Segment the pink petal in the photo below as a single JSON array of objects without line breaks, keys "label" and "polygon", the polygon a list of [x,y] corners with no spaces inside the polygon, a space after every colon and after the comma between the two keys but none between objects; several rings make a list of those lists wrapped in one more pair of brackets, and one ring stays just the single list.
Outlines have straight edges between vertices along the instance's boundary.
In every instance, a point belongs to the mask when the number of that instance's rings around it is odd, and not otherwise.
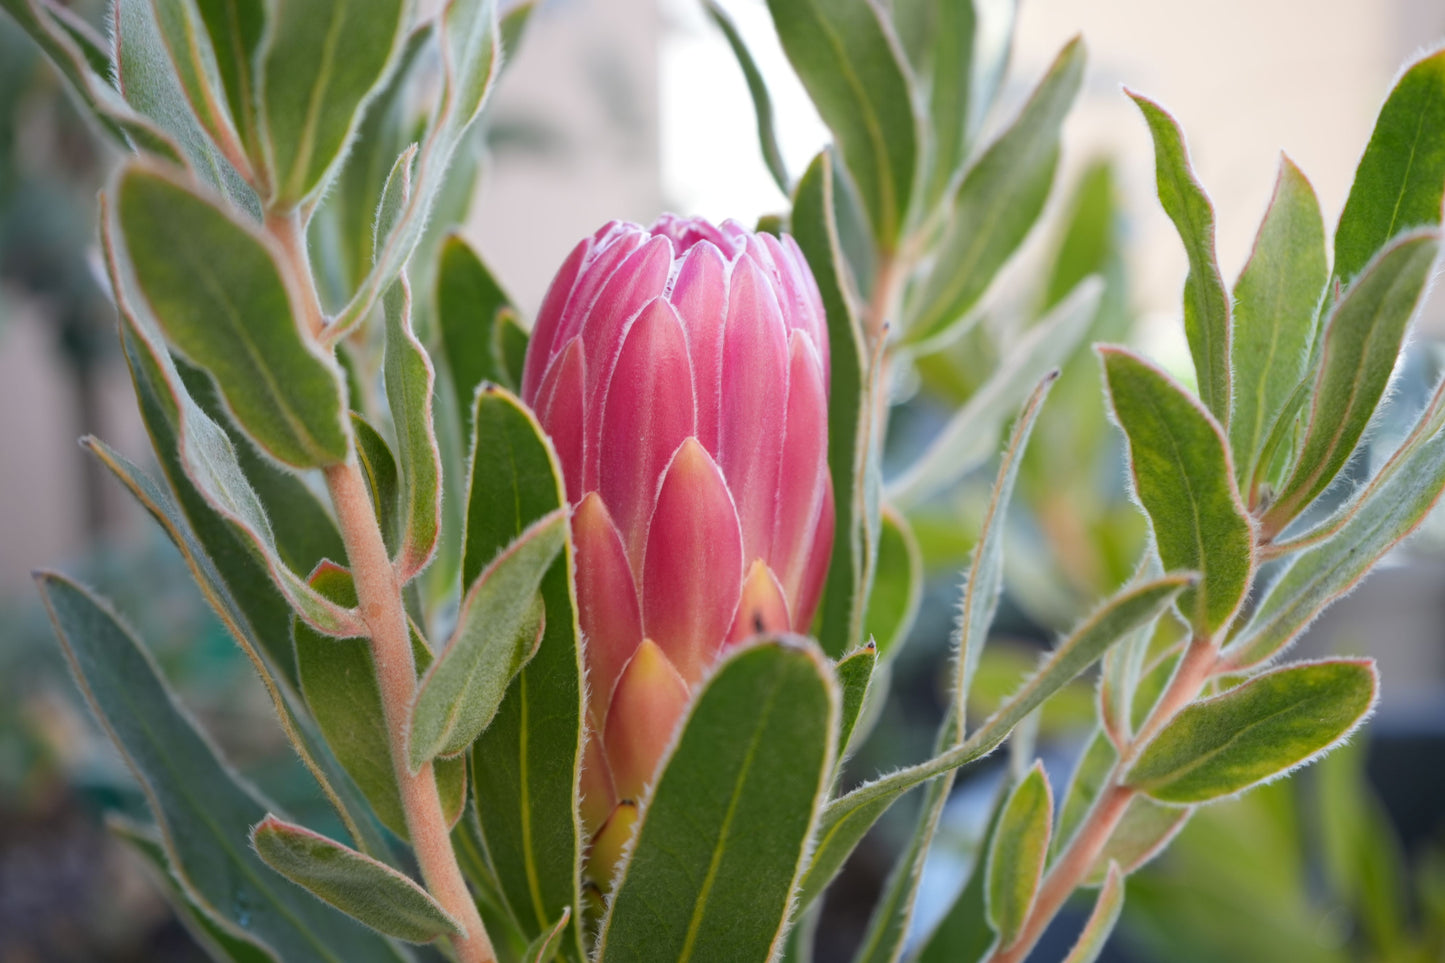
[{"label": "pink petal", "polygon": [[742,583],[743,543],[735,509],[720,470],[696,439],[690,438],[682,443],[665,474],[649,528],[643,567],[642,592],[644,628],[691,683],[700,678],[711,656],[730,628]]},{"label": "pink petal", "polygon": [[788,348],[786,331],[775,295],[762,270],[750,257],[739,257],[733,271],[724,339],[719,460],[729,487],[734,494],[743,533],[746,560],[769,557],[781,465],[782,441],[787,395]]},{"label": "pink petal", "polygon": [[808,332],[821,356],[825,389],[830,383],[830,357],[826,315],[818,286],[804,255],[791,235],[784,235],[780,244],[787,260],[787,267],[784,271],[784,281],[795,293],[797,307],[789,320],[792,325]]},{"label": "pink petal", "polygon": [[718,450],[723,328],[727,309],[728,281],[728,264],[721,251],[712,243],[701,241],[689,250],[676,276],[670,298],[681,319],[687,335],[695,382],[697,403],[697,435],[704,447],[712,453]]},{"label": "pink petal", "polygon": [[835,504],[831,478],[827,478],[824,495],[818,518],[818,522],[799,593],[792,608],[795,632],[809,633],[815,612],[822,595],[832,553],[835,533]]},{"label": "pink petal", "polygon": [[650,303],[632,325],[623,344],[606,395],[597,461],[599,489],[621,534],[635,571],[639,571],[648,520],[651,515],[660,477],[680,444],[695,430],[692,378],[685,335],[673,308],[661,297]]},{"label": "pink petal", "polygon": [[644,639],[620,676],[607,716],[604,741],[616,792],[620,799],[638,800],[651,779],[670,741],[674,729],[686,710],[689,694],[687,685],[662,650],[649,639]]},{"label": "pink petal", "polygon": [[621,222],[612,222],[594,236],[594,246],[591,259],[584,264],[563,309],[558,338],[570,338],[579,334],[600,294],[611,280],[621,264],[647,241],[647,236],[634,226]]},{"label": "pink petal", "polygon": [[585,361],[580,340],[575,338],[569,342],[559,358],[549,366],[538,389],[535,405],[539,421],[551,438],[563,472],[569,501],[575,502],[582,497],[582,470],[585,448],[587,416],[584,406]]},{"label": "pink petal", "polygon": [[733,643],[758,635],[782,633],[792,630],[792,623],[783,589],[773,572],[760,560],[754,560],[745,579],[732,626],[727,641]]},{"label": "pink petal", "polygon": [[576,553],[576,584],[579,622],[584,639],[590,686],[589,706],[597,724],[601,725],[617,679],[642,638],[641,618],[637,594],[623,545],[602,498],[596,493],[589,493],[578,504],[572,516],[572,529]]},{"label": "pink petal", "polygon": [[603,396],[629,324],[649,302],[664,295],[673,260],[671,243],[664,237],[653,237],[637,248],[615,269],[585,313],[581,326],[587,356],[590,381],[588,392],[589,404],[595,405]]},{"label": "pink petal", "polygon": [[556,354],[562,343],[556,338],[561,322],[564,308],[573,290],[584,261],[592,254],[595,243],[594,238],[585,238],[574,247],[550,284],[537,315],[529,343],[524,368],[521,398],[524,402],[534,407],[539,394],[539,384],[550,361]]},{"label": "pink petal", "polygon": [[778,574],[787,597],[796,603],[799,599],[825,487],[828,479],[828,424],[827,399],[820,362],[808,336],[796,330],[790,337],[790,362],[779,498],[769,564]]}]

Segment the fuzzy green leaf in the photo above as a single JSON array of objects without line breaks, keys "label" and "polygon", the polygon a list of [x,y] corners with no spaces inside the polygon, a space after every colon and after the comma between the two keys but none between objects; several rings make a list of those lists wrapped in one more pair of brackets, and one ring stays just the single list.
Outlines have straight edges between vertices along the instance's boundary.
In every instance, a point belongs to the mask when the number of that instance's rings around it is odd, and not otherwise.
[{"label": "fuzzy green leaf", "polygon": [[210,743],[175,700],[146,651],[108,609],[75,584],[56,574],[39,575],[38,583],[71,666],[92,707],[141,782],[162,831],[168,858],[182,885],[233,926],[260,939],[283,958],[352,961],[401,959],[393,946],[320,902],[300,902],[247,845],[248,830],[265,815],[268,805],[221,760]]},{"label": "fuzzy green leaf", "polygon": [[571,919],[572,907],[565,907],[557,922],[549,929],[537,936],[527,947],[522,955],[520,963],[549,963],[557,954],[561,948],[561,937]]},{"label": "fuzzy green leaf", "polygon": [[1366,266],[1335,307],[1327,323],[1305,439],[1294,470],[1266,517],[1265,527],[1276,532],[1328,487],[1346,464],[1370,422],[1388,386],[1410,324],[1432,273],[1440,247],[1440,235],[1435,229],[1407,234],[1395,239]]},{"label": "fuzzy green leaf", "polygon": [[[473,746],[473,771],[487,775],[472,781],[482,833],[508,907],[529,939],[553,927],[565,907],[581,905],[578,860],[583,847],[576,805],[584,717],[581,655],[572,577],[573,553],[569,538],[540,584],[546,621],[539,651],[512,682],[494,720]],[[477,393],[473,421],[473,463],[469,481],[463,585],[471,585],[498,553],[532,524],[567,505],[556,456],[534,416],[513,394],[489,385]],[[562,948],[567,959],[580,961],[584,956],[576,917]]]},{"label": "fuzzy green leaf", "polygon": [[1192,172],[1182,131],[1176,121],[1157,103],[1130,92],[1146,121],[1154,141],[1157,187],[1160,203],[1175,225],[1186,251],[1189,267],[1184,286],[1184,326],[1196,372],[1200,400],[1222,425],[1229,424],[1231,393],[1231,331],[1230,302],[1219,271],[1215,249],[1215,227],[1213,206]]},{"label": "fuzzy green leaf", "polygon": [[1162,371],[1121,348],[1101,348],[1111,407],[1127,438],[1134,492],[1151,521],[1160,560],[1166,570],[1193,570],[1202,574],[1199,587],[1180,596],[1180,610],[1199,632],[1208,636],[1228,624],[1246,596],[1253,571],[1254,534],[1252,522],[1235,484],[1226,441],[1221,429],[1207,411]]},{"label": "fuzzy green leaf", "polygon": [[987,864],[986,909],[990,924],[998,935],[1000,946],[1007,947],[1016,940],[1030,912],[1042,875],[1047,854],[1052,821],[1053,803],[1051,790],[1041,762],[1036,762],[1027,775],[1013,791],[1005,805],[990,845]]},{"label": "fuzzy green leaf", "polygon": [[833,769],[839,702],[826,662],[811,644],[774,641],[743,648],[723,661],[694,701],[676,743],[642,811],[631,853],[621,872],[598,942],[597,960],[607,963],[634,960],[721,961],[766,959],[787,925],[792,891]]},{"label": "fuzzy green leaf", "polygon": [[471,418],[476,389],[483,383],[504,384],[511,380],[497,355],[494,335],[499,313],[511,306],[511,301],[468,242],[457,233],[444,239],[439,255],[435,297],[435,318],[441,337],[442,350],[455,394],[458,412],[463,413],[462,438],[470,438]]},{"label": "fuzzy green leaf", "polygon": [[[973,0],[921,0],[912,6],[926,8],[927,36],[920,39],[928,51],[917,71],[928,75],[928,118],[931,148],[923,194],[924,209],[928,210],[942,199],[961,171],[968,156],[969,134],[972,126],[971,101],[973,96],[974,46],[977,21]],[[900,4],[894,4],[896,19]]]},{"label": "fuzzy green leaf", "polygon": [[[391,754],[391,744],[374,657],[368,638],[335,639],[323,636],[296,619],[292,630],[300,687],[313,716],[333,753],[368,801],[378,820],[402,840],[410,839]],[[464,758],[437,760],[434,771],[445,814],[454,824],[465,804],[466,770]],[[351,573],[334,565],[322,565],[309,578],[315,589],[340,604],[355,605],[357,600]],[[416,673],[423,674],[432,663],[432,654],[415,626],[411,626],[411,643]]]},{"label": "fuzzy green leaf", "polygon": [[1334,276],[1350,284],[1382,247],[1406,228],[1440,224],[1445,193],[1445,51],[1438,51],[1412,65],[1400,78],[1380,111],[1336,230]]},{"label": "fuzzy green leaf", "polygon": [[767,0],[782,47],[833,135],[849,174],[860,195],[878,248],[890,252],[899,240],[909,211],[918,161],[920,134],[902,53],[882,10],[870,0]]},{"label": "fuzzy green leaf", "polygon": [[345,459],[350,441],[344,416],[343,389],[338,367],[304,339],[297,311],[268,243],[259,235],[168,174],[134,162],[124,170],[116,187],[116,211],[138,287],[167,337],[177,350],[211,374],[238,423],[257,444],[278,460],[294,467],[321,467]]},{"label": "fuzzy green leaf", "polygon": [[1117,921],[1123,906],[1124,898],[1123,876],[1118,865],[1112,863],[1107,867],[1106,876],[1093,910],[1063,963],[1094,963],[1101,953]]},{"label": "fuzzy green leaf", "polygon": [[993,941],[993,934],[986,917],[986,844],[994,835],[1010,789],[1009,776],[1001,781],[991,806],[984,833],[973,848],[973,857],[967,880],[937,925],[924,939],[921,945],[910,958],[913,963],[957,963],[961,960],[975,961],[983,959]]},{"label": "fuzzy green leaf", "polygon": [[395,459],[385,439],[361,416],[353,411],[351,417],[358,459],[388,552],[395,554],[400,536],[400,479]]},{"label": "fuzzy green leaf", "polygon": [[863,475],[868,458],[871,421],[863,402],[866,365],[862,336],[851,306],[834,212],[834,183],[831,157],[824,151],[814,159],[795,189],[791,228],[819,286],[827,320],[831,363],[829,402],[829,468],[835,495],[835,535],[822,606],[821,628],[817,636],[825,652],[835,658],[862,644],[865,592],[871,548],[867,543],[869,533],[864,522]]},{"label": "fuzzy green leaf", "polygon": [[272,203],[284,206],[299,203],[323,185],[360,121],[362,107],[385,75],[400,44],[407,5],[403,0],[336,0],[324,4],[288,3],[276,5],[260,58],[258,99],[263,127]]},{"label": "fuzzy green leaf", "polygon": [[[219,66],[197,0],[151,0],[156,24],[169,54],[174,74],[196,120],[215,144],[232,147],[235,157],[243,156],[240,140],[230,115]],[[239,42],[228,37],[228,44]]]},{"label": "fuzzy green leaf", "polygon": [[424,889],[399,872],[315,832],[269,815],[251,831],[252,844],[263,861],[279,874],[349,916],[387,936],[414,943],[423,943],[462,932],[460,926]]},{"label": "fuzzy green leaf", "polygon": [[456,630],[435,663],[421,680],[412,710],[408,742],[410,764],[413,771],[437,756],[449,756],[464,751],[492,720],[513,679],[535,653],[542,639],[543,607],[536,596],[542,580],[567,541],[567,513],[559,511],[536,522],[497,556],[472,584],[461,604]]},{"label": "fuzzy green leaf", "polygon": [[1255,240],[1253,251],[1234,288],[1233,407],[1228,431],[1236,469],[1236,478],[1242,492],[1249,491],[1272,426],[1284,411],[1296,386],[1304,376],[1313,339],[1315,315],[1329,275],[1323,221],[1313,188],[1288,157],[1282,159],[1272,199]]},{"label": "fuzzy green leaf", "polygon": [[435,375],[430,358],[412,330],[410,289],[404,278],[395,283],[384,298],[386,345],[383,369],[388,404],[395,424],[402,493],[399,546],[397,564],[404,582],[425,567],[435,553],[440,531],[441,500],[441,462],[432,414]]},{"label": "fuzzy green leaf", "polygon": [[1127,774],[1127,783],[1167,803],[1197,803],[1228,796],[1283,775],[1321,755],[1347,737],[1373,707],[1377,694],[1377,675],[1372,660],[1337,660],[1294,664],[1259,675],[1222,694],[1187,706],[1149,743]]},{"label": "fuzzy green leaf", "polygon": [[840,726],[838,744],[840,756],[847,751],[852,736],[867,697],[878,658],[878,648],[871,639],[868,644],[855,650],[836,663],[835,670],[840,691]]},{"label": "fuzzy green leaf", "polygon": [[257,106],[254,94],[257,87],[255,70],[256,58],[266,29],[267,11],[265,0],[195,0],[207,32],[232,122],[237,129],[246,151],[255,163],[261,158],[257,144]]},{"label": "fuzzy green leaf", "polygon": [[1445,396],[1445,385],[1441,386],[1419,420],[1412,434],[1356,499],[1341,509],[1334,518],[1322,525],[1325,537],[1299,554],[1265,593],[1242,632],[1224,653],[1234,667],[1245,668],[1257,665],[1279,653],[1302,632],[1320,611],[1354,587],[1385,553],[1422,523],[1445,489]]},{"label": "fuzzy green leaf", "polygon": [[823,814],[812,860],[800,883],[799,908],[804,908],[821,893],[874,822],[900,797],[921,783],[976,760],[996,749],[1023,718],[1094,663],[1112,644],[1137,627],[1157,617],[1192,580],[1185,576],[1169,576],[1155,581],[1125,588],[1101,607],[1056,648],[1039,670],[1024,683],[1020,690],[964,742],[924,762],[867,783],[828,804]]},{"label": "fuzzy green leaf", "polygon": [[776,185],[786,195],[791,193],[791,183],[777,140],[772,102],[766,82],[753,57],[732,19],[715,0],[704,0],[705,9],[728,43],[743,73],[755,109],[758,139],[764,162]]},{"label": "fuzzy green leaf", "polygon": [[865,633],[876,641],[880,652],[885,655],[903,642],[911,628],[922,599],[923,583],[923,564],[917,541],[907,520],[902,514],[886,506],[883,510],[877,554],[875,579],[870,591],[865,622]]},{"label": "fuzzy green leaf", "polygon": [[952,208],[937,248],[935,265],[908,306],[907,338],[912,342],[942,343],[958,333],[968,313],[987,290],[996,274],[1027,236],[1041,212],[1050,191],[1058,158],[1061,125],[1076,97],[1082,81],[1086,56],[1083,42],[1075,38],[1062,49],[1012,124],[992,143],[969,169],[952,200]]}]

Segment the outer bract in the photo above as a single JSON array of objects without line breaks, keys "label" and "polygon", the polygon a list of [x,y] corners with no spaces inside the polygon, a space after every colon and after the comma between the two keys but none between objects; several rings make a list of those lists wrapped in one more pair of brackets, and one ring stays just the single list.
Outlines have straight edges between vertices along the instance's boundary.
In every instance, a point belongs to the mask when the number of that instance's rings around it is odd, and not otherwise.
[{"label": "outer bract", "polygon": [[748,232],[737,225],[665,216],[650,228],[614,221],[580,243],[563,264],[541,307],[526,359],[522,393],[557,447],[574,513],[579,608],[589,671],[589,746],[584,774],[583,818],[595,839],[588,872],[604,888],[635,819],[635,802],[651,779],[694,688],[723,649],[757,633],[807,632],[817,607],[833,539],[834,509],[827,459],[828,346],[819,291],[794,240]]}]

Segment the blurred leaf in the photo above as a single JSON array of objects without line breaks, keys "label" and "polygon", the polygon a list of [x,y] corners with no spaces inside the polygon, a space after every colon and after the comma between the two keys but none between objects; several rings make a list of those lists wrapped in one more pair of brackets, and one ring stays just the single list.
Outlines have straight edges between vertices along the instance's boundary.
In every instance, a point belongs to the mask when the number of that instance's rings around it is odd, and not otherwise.
[{"label": "blurred leaf", "polygon": [[871,826],[893,802],[919,784],[975,760],[996,749],[1021,720],[1100,657],[1108,647],[1132,629],[1155,618],[1191,580],[1183,576],[1171,576],[1140,585],[1126,587],[1077,628],[1071,636],[1060,643],[1036,673],[1026,681],[1013,698],[962,743],[928,760],[867,783],[826,805],[811,861],[800,883],[799,908],[806,908],[824,889]]},{"label": "blurred leaf", "polygon": [[496,322],[491,332],[492,352],[499,364],[500,384],[517,393],[522,383],[527,349],[530,337],[529,332],[523,327],[516,311],[510,308],[505,308],[497,313]]},{"label": "blurred leaf", "polygon": [[123,173],[115,190],[117,215],[138,286],[172,345],[212,376],[239,424],[269,454],[292,467],[318,467],[344,461],[349,448],[338,367],[306,341],[291,297],[267,241],[159,169],[133,163]]},{"label": "blurred leaf", "polygon": [[[563,524],[564,546],[540,584],[546,621],[538,652],[510,685],[494,719],[473,746],[474,794],[484,840],[507,904],[528,940],[550,930],[566,906],[581,906],[579,868],[582,840],[576,805],[584,716],[581,653],[572,580],[573,550]],[[534,523],[568,505],[554,453],[534,415],[516,397],[499,388],[486,387],[476,395],[473,423],[474,429],[462,584],[470,587],[501,550]],[[579,963],[584,958],[579,922],[574,915],[563,956]]]},{"label": "blurred leaf", "polygon": [[875,579],[869,595],[864,632],[877,643],[879,651],[884,657],[904,641],[911,628],[922,599],[923,582],[922,559],[910,525],[903,515],[890,507],[884,507],[882,514],[882,524],[878,543]]},{"label": "blurred leaf", "polygon": [[464,751],[489,724],[515,676],[534,655],[543,637],[543,608],[536,594],[543,578],[567,541],[567,515],[559,510],[533,524],[495,558],[469,588],[461,604],[455,633],[420,683],[412,709],[408,736],[409,760],[413,773],[436,756],[449,756]]},{"label": "blurred leaf", "polygon": [[1252,487],[1270,428],[1283,413],[1295,387],[1306,373],[1317,308],[1329,275],[1323,222],[1313,188],[1288,157],[1282,157],[1274,193],[1254,243],[1254,248],[1234,288],[1234,348],[1232,356],[1234,395],[1229,432],[1239,490],[1252,500]]},{"label": "blurred leaf", "polygon": [[983,833],[972,856],[972,863],[965,883],[937,925],[924,939],[910,959],[912,963],[971,963],[983,959],[994,939],[987,917],[986,900],[987,853],[984,847],[994,836],[1011,788],[1009,775],[1005,774],[994,796]]},{"label": "blurred leaf", "polygon": [[1060,128],[1079,90],[1084,71],[1085,47],[1077,38],[1063,48],[1012,124],[990,145],[968,171],[953,198],[933,267],[908,305],[907,341],[941,343],[957,335],[969,312],[987,290],[996,274],[1028,235],[1043,208],[1051,187],[1059,151]]},{"label": "blurred leaf", "polygon": [[275,955],[252,939],[233,933],[208,916],[184,891],[174,875],[158,829],[152,826],[142,826],[110,812],[106,820],[106,829],[125,844],[147,864],[153,881],[164,893],[168,902],[183,926],[196,942],[212,959],[229,963],[276,963]]},{"label": "blurred leaf", "polygon": [[1013,791],[1005,805],[991,841],[987,863],[986,912],[990,924],[998,935],[1000,947],[1008,947],[1016,941],[1031,911],[1044,868],[1049,845],[1053,805],[1051,790],[1041,762],[1036,762],[1028,774]]},{"label": "blurred leaf", "polygon": [[[336,639],[323,636],[295,619],[292,629],[300,688],[326,742],[371,805],[377,820],[404,842],[410,838],[395,772],[391,739],[369,638]],[[465,803],[466,774],[465,759],[437,760],[435,776],[446,816],[454,823]],[[313,573],[310,580],[316,589],[340,604],[355,606],[357,599],[350,573],[334,565],[325,565]],[[433,660],[430,650],[412,625],[411,644],[417,675],[424,673]]]},{"label": "blurred leaf", "polygon": [[1175,804],[1202,802],[1237,793],[1309,762],[1347,737],[1373,707],[1377,693],[1377,677],[1372,660],[1338,660],[1294,664],[1259,675],[1218,696],[1197,702],[1183,709],[1147,746],[1126,775],[1127,783],[1162,801]]},{"label": "blurred leaf", "polygon": [[428,355],[411,328],[411,292],[404,277],[392,286],[383,301],[386,324],[386,349],[383,369],[388,403],[396,433],[402,495],[399,552],[396,560],[398,576],[403,583],[425,567],[435,553],[440,529],[441,498],[441,464],[432,414],[435,375]]},{"label": "blurred leaf", "polygon": [[572,911],[571,907],[564,907],[560,917],[553,927],[537,936],[528,946],[522,955],[520,963],[547,963],[555,957],[561,947],[559,940],[570,920]]},{"label": "blurred leaf", "polygon": [[1174,223],[1185,248],[1190,268],[1184,284],[1184,323],[1197,378],[1200,400],[1222,425],[1229,425],[1231,393],[1231,327],[1230,304],[1215,255],[1215,227],[1213,205],[1192,172],[1183,135],[1176,121],[1157,103],[1130,92],[1150,128],[1155,150],[1157,188],[1161,205]]},{"label": "blurred leaf", "polygon": [[1350,285],[1382,247],[1407,228],[1441,224],[1442,199],[1445,195],[1445,51],[1438,51],[1414,63],[1400,78],[1379,112],[1370,141],[1360,162],[1335,235],[1334,276]]},{"label": "blurred leaf", "polygon": [[818,283],[827,320],[831,366],[831,385],[829,395],[829,466],[835,498],[835,536],[821,611],[820,645],[834,659],[862,643],[865,593],[871,550],[864,520],[862,477],[868,457],[871,420],[864,404],[865,356],[861,333],[850,303],[834,215],[833,174],[829,153],[823,151],[814,159],[795,189],[791,229]]},{"label": "blurred leaf", "polygon": [[461,927],[423,888],[397,871],[306,828],[281,820],[269,813],[251,832],[251,842],[260,858],[275,871],[329,905],[383,934],[412,943],[423,943],[462,932]]},{"label": "blurred leaf", "polygon": [[1064,963],[1092,963],[1099,957],[1117,921],[1123,906],[1124,896],[1123,878],[1118,865],[1111,863],[1108,867],[1105,880],[1096,901],[1095,906]]},{"label": "blurred leaf", "polygon": [[952,486],[994,454],[1000,429],[1027,397],[1024,393],[1051,369],[1056,368],[1076,350],[1096,313],[1104,285],[1095,277],[1080,283],[1066,300],[1009,348],[1008,356],[993,370],[984,385],[957,410],[930,443],[925,452],[888,485],[888,499],[906,509]]},{"label": "blurred leaf", "polygon": [[1322,534],[1306,539],[1311,543],[1268,588],[1245,626],[1223,654],[1234,668],[1249,668],[1274,656],[1297,637],[1321,610],[1355,586],[1387,551],[1422,523],[1445,488],[1445,387],[1440,387],[1419,419],[1412,433],[1361,494],[1321,526]]},{"label": "blurred leaf", "polygon": [[1166,570],[1195,570],[1201,574],[1200,586],[1181,595],[1180,610],[1201,635],[1209,636],[1228,625],[1249,591],[1254,563],[1254,529],[1233,479],[1225,436],[1213,417],[1165,373],[1120,347],[1100,349],[1113,411],[1128,441],[1135,496],[1149,515],[1160,560]]},{"label": "blurred leaf", "polygon": [[847,169],[860,194],[878,249],[890,253],[899,240],[909,209],[917,166],[919,134],[908,77],[897,42],[879,7],[870,0],[767,0],[782,47],[836,141]]},{"label": "blurred leaf", "polygon": [[868,644],[855,650],[836,663],[835,670],[840,693],[840,725],[838,743],[838,753],[840,757],[847,752],[851,738],[870,688],[873,675],[878,659],[878,648],[871,638]]},{"label": "blurred leaf", "polygon": [[972,118],[970,108],[973,94],[974,48],[977,19],[972,0],[915,0],[913,6],[927,5],[931,15],[928,34],[928,122],[932,149],[923,194],[923,210],[930,210],[945,196],[962,170],[967,159]]},{"label": "blurred leaf", "polygon": [[1324,331],[1322,352],[1305,439],[1293,471],[1262,522],[1266,531],[1275,533],[1327,488],[1347,462],[1372,419],[1390,381],[1409,326],[1433,270],[1440,245],[1439,232],[1432,230],[1401,235],[1384,248],[1365,268],[1336,305]]},{"label": "blurred leaf", "polygon": [[510,378],[497,354],[494,333],[500,312],[510,307],[511,301],[471,246],[459,234],[451,234],[442,242],[436,279],[435,312],[443,351],[459,410],[463,415],[462,435],[465,439],[471,436],[471,417],[476,390],[483,383],[505,384]]},{"label": "blurred leaf", "polygon": [[147,653],[106,608],[77,586],[58,575],[46,574],[36,579],[77,679],[92,706],[143,785],[161,830],[173,870],[189,895],[209,913],[258,938],[284,958],[344,960],[397,960],[401,958],[391,945],[325,905],[295,899],[245,842],[250,828],[265,815],[268,805],[219,758],[211,745],[176,702]]},{"label": "blurred leaf", "polygon": [[[810,643],[763,642],[728,655],[696,696],[680,734],[643,809],[631,852],[620,873],[598,941],[598,961],[677,959],[682,960],[762,959],[768,957],[787,924],[793,891],[832,771],[838,715],[837,696],[826,662]],[[707,866],[707,874],[699,878],[694,870]]]},{"label": "blurred leaf", "polygon": [[723,8],[714,0],[704,0],[705,10],[725,37],[743,73],[755,109],[759,142],[765,164],[776,185],[786,196],[792,192],[792,186],[777,141],[772,103],[766,82],[736,26]]},{"label": "blurred leaf", "polygon": [[400,46],[407,4],[400,0],[335,0],[324,4],[281,4],[269,9],[273,18],[260,50],[257,91],[269,176],[270,204],[284,207],[300,203],[324,184],[360,121],[362,106],[387,73]]},{"label": "blurred leaf", "polygon": [[389,554],[395,553],[401,530],[400,511],[400,480],[396,461],[385,439],[360,415],[352,410],[351,419],[359,465],[362,469],[374,510]]}]

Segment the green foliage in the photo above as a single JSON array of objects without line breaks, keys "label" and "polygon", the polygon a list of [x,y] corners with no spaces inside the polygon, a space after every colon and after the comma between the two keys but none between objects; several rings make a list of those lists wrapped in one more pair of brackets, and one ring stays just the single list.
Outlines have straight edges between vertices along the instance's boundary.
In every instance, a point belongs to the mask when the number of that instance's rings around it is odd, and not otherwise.
[{"label": "green foliage", "polygon": [[1259,675],[1222,694],[1186,707],[1153,739],[1127,773],[1128,783],[1167,803],[1197,803],[1229,795],[1276,777],[1324,752],[1348,736],[1375,704],[1377,678],[1372,662],[1339,660],[1292,665]]},{"label": "green foliage", "polygon": [[[512,381],[497,335],[503,311],[510,309],[512,303],[495,278],[468,243],[457,234],[445,239],[439,252],[435,297],[436,320],[458,410],[464,413],[462,436],[470,436],[473,401],[477,389],[486,382],[505,386]],[[509,385],[515,390],[519,388],[519,382]]]},{"label": "green foliage", "polygon": [[410,288],[401,280],[390,288],[383,300],[386,325],[384,375],[388,405],[393,415],[400,472],[401,507],[398,564],[404,582],[427,565],[435,553],[440,531],[441,501],[441,461],[433,421],[432,404],[435,376],[429,356],[412,331]]},{"label": "green foliage", "polygon": [[1093,910],[1064,963],[1091,963],[1098,958],[1117,921],[1123,906],[1124,896],[1123,876],[1117,864],[1111,864]]},{"label": "green foliage", "polygon": [[989,922],[998,936],[1000,945],[1009,946],[1017,939],[1034,900],[1043,872],[1048,849],[1053,812],[1053,802],[1048,780],[1041,763],[1036,763],[1029,773],[1010,794],[993,835],[987,863],[986,909]]},{"label": "green foliage", "polygon": [[840,694],[840,724],[838,742],[838,752],[840,756],[846,752],[869,693],[879,656],[877,645],[871,639],[868,644],[855,650],[837,662],[834,667]]},{"label": "green foliage", "polygon": [[[827,665],[812,645],[765,641],[728,656],[696,698],[677,741],[643,807],[633,849],[621,869],[597,945],[599,961],[671,959],[747,961],[767,957],[787,924],[792,890],[831,775],[836,748],[838,697]],[[705,867],[705,875],[694,874],[692,867]]]},{"label": "green foliage", "polygon": [[922,598],[923,584],[922,561],[916,539],[906,518],[895,510],[885,507],[882,513],[877,552],[875,578],[868,600],[864,633],[876,642],[879,650],[884,656],[903,642],[911,628]]},{"label": "green foliage", "polygon": [[423,943],[460,932],[458,923],[420,886],[394,869],[316,833],[268,814],[251,832],[251,840],[257,854],[268,866],[330,905],[383,934],[412,943]]}]

